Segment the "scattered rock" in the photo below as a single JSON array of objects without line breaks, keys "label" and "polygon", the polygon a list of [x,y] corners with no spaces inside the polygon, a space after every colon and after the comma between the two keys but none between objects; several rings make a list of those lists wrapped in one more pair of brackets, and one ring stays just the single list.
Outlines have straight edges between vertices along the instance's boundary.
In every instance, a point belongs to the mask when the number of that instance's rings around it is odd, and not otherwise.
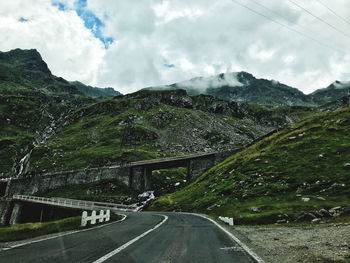
[{"label": "scattered rock", "polygon": [[256,207],[251,207],[250,210],[252,212],[260,212],[260,209]]},{"label": "scattered rock", "polygon": [[350,163],[346,163],[343,167],[344,169],[349,170],[350,170]]},{"label": "scattered rock", "polygon": [[316,218],[311,221],[312,224],[317,223],[318,223],[322,220],[320,218]]},{"label": "scattered rock", "polygon": [[339,212],[339,210],[342,208],[339,206],[335,207],[334,207],[328,210],[329,212],[329,213],[333,214]]},{"label": "scattered rock", "polygon": [[301,199],[303,200],[301,201],[308,202],[310,201],[310,198],[306,197],[302,197]]},{"label": "scattered rock", "polygon": [[333,216],[325,209],[321,209],[318,211],[322,218],[328,218]]},{"label": "scattered rock", "polygon": [[343,208],[341,212],[340,210],[340,215],[343,216],[350,216],[350,206],[347,206]]},{"label": "scattered rock", "polygon": [[220,205],[216,204],[214,204],[210,206],[206,209],[210,211],[211,210],[217,207],[220,207]]},{"label": "scattered rock", "polygon": [[277,224],[282,224],[287,223],[289,222],[285,219],[279,219],[281,220],[277,220],[276,223]]},{"label": "scattered rock", "polygon": [[310,213],[304,213],[303,215],[299,216],[296,220],[297,222],[308,221],[310,222],[311,221],[314,219],[316,219],[316,216],[314,214]]}]

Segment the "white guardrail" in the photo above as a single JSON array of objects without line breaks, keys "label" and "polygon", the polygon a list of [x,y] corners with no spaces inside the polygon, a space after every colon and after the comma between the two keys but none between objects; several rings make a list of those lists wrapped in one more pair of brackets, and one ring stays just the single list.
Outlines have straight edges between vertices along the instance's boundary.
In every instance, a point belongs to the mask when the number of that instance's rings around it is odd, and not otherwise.
[{"label": "white guardrail", "polygon": [[72,199],[56,198],[49,198],[32,196],[22,195],[13,195],[13,200],[19,200],[32,202],[37,203],[46,204],[63,207],[94,210],[95,209],[106,209],[108,208],[113,210],[126,211],[137,211],[138,207],[135,205],[128,205],[109,203],[89,201],[77,200]]},{"label": "white guardrail", "polygon": [[98,215],[96,215],[96,211],[94,209],[91,214],[91,216],[88,216],[88,212],[87,211],[83,211],[81,221],[81,226],[84,226],[84,228],[87,224],[89,220],[91,224],[92,225],[96,224],[97,219],[99,223],[106,222],[108,222],[110,219],[110,210],[106,210],[106,213],[104,213],[104,210],[100,210],[100,214]]},{"label": "white guardrail", "polygon": [[224,217],[219,216],[219,219],[224,222],[230,225],[231,226],[235,225],[234,224],[233,219],[234,218]]}]

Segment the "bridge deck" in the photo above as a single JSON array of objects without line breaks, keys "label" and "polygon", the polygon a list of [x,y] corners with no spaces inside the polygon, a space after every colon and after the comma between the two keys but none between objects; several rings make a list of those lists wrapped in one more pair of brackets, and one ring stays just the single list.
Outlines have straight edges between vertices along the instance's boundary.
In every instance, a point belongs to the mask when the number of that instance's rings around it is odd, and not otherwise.
[{"label": "bridge deck", "polygon": [[60,207],[73,208],[93,210],[110,208],[108,209],[123,211],[137,211],[138,207],[134,205],[128,205],[111,203],[99,202],[80,200],[60,198],[49,198],[32,196],[22,195],[15,195],[11,198],[14,200],[24,201],[28,202],[44,204],[48,205],[52,205]]}]

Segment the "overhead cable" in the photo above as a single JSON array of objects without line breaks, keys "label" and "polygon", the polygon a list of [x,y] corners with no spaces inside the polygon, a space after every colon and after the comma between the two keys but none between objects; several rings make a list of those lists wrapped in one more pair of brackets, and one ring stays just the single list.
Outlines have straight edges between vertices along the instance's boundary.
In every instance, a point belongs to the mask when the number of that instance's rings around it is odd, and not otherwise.
[{"label": "overhead cable", "polygon": [[334,26],[323,19],[317,16],[305,8],[294,1],[292,0],[287,0],[291,3],[304,11],[313,17],[317,19],[328,26],[341,34],[350,39],[350,35],[339,29],[335,26]]},{"label": "overhead cable", "polygon": [[311,40],[323,46],[338,52],[345,53],[347,53],[337,48],[333,47],[318,40],[308,35],[293,28],[274,19],[260,12],[255,10],[244,4],[243,4],[236,0],[230,0],[240,6],[245,8],[254,13],[265,18],[266,19],[271,21],[293,32]]},{"label": "overhead cable", "polygon": [[319,0],[315,0],[318,2],[332,13],[340,19],[342,20],[349,25],[350,25],[350,22],[346,19],[337,13],[332,9],[325,4],[321,1]]}]

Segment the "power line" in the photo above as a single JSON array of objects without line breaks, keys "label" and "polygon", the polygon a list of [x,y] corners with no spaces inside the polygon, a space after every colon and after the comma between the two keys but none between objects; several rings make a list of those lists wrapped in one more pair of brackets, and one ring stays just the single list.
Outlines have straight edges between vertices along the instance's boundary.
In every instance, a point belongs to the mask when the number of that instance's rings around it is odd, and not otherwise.
[{"label": "power line", "polygon": [[315,0],[318,2],[332,13],[340,19],[344,21],[346,23],[350,25],[350,22],[343,17],[341,16],[325,4],[321,1],[319,0]]},{"label": "power line", "polygon": [[292,0],[288,0],[288,1],[296,6],[301,9],[308,13],[310,15],[317,19],[323,23],[327,25],[338,32],[342,34],[348,38],[350,39],[350,35],[349,35],[343,31],[334,26],[323,19],[315,15],[311,12],[297,3]]},{"label": "power line", "polygon": [[245,8],[258,15],[264,17],[264,18],[273,22],[281,26],[286,28],[291,31],[302,36],[311,40],[323,46],[341,53],[346,53],[346,52],[323,43],[320,41],[308,35],[293,28],[274,19],[269,17],[266,15],[253,9],[248,6],[241,3],[235,0],[230,0],[240,6]]},{"label": "power line", "polygon": [[[288,20],[285,16],[283,16],[277,12],[270,8],[260,3],[256,0],[249,0],[255,3],[257,5],[277,16],[278,16],[283,19]],[[298,28],[299,26],[299,28],[310,32],[311,33],[316,33],[300,25],[297,25]]]}]

